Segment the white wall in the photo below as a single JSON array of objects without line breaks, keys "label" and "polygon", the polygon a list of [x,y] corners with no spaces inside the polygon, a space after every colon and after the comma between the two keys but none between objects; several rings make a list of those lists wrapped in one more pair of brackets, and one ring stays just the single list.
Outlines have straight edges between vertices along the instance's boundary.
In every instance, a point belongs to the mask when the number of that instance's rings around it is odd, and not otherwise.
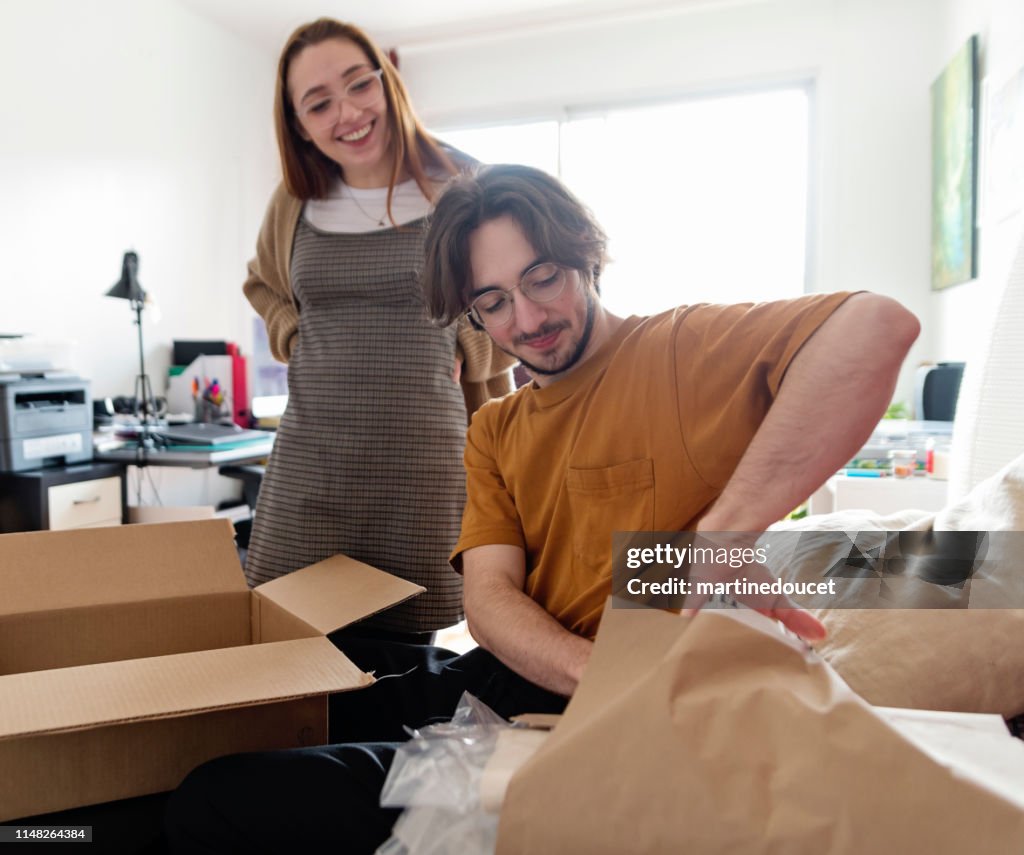
[{"label": "white wall", "polygon": [[[814,258],[811,277],[814,291],[866,288],[897,297],[923,320],[924,332],[908,358],[896,396],[911,401],[913,370],[920,361],[942,357],[937,340],[938,306],[930,291],[930,85],[952,53],[946,39],[948,10],[946,0],[766,0],[596,24],[508,34],[483,40],[400,48],[403,72],[422,117],[435,126],[517,117],[540,117],[570,107],[812,77],[816,82],[817,108]],[[609,164],[609,168],[628,168],[628,164]]]},{"label": "white wall", "polygon": [[159,395],[163,391],[172,338],[225,338],[249,345],[251,314],[239,290],[277,169],[270,118],[275,59],[170,0],[34,0],[30,3],[4,1],[0,8],[0,77],[3,81],[3,114],[0,144],[0,241],[4,248],[0,276],[0,330],[76,341],[74,368],[92,381],[94,395],[131,394],[138,369],[136,333],[128,303],[102,296],[119,277],[122,253],[133,247],[140,255],[139,280],[159,305],[160,322],[150,307],[143,318],[148,371]]},{"label": "white wall", "polygon": [[[936,318],[937,358],[947,360],[970,360],[980,337],[971,332],[984,331],[1004,285],[1004,275],[1024,228],[1024,209],[1006,219],[998,220],[987,214],[983,202],[978,233],[979,246],[978,277],[975,281],[934,294],[934,313]],[[953,0],[943,37],[944,54],[950,56],[974,33],[980,36],[979,74],[985,87],[997,89],[1024,66],[1024,5],[1018,0]],[[980,185],[983,189],[986,179],[985,145],[988,116],[982,111],[980,127],[982,154]]]}]

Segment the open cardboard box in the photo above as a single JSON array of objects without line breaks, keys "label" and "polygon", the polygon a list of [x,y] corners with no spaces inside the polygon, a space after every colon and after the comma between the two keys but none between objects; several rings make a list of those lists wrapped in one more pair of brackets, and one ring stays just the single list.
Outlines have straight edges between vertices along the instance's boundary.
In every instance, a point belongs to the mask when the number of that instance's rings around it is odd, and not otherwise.
[{"label": "open cardboard box", "polygon": [[230,521],[213,520],[64,531],[0,535],[0,789],[0,821],[172,789],[199,763],[227,753],[322,744],[327,738],[327,693],[361,688],[374,682],[332,645],[325,635],[418,594],[422,588],[340,555],[249,590],[241,571]]}]

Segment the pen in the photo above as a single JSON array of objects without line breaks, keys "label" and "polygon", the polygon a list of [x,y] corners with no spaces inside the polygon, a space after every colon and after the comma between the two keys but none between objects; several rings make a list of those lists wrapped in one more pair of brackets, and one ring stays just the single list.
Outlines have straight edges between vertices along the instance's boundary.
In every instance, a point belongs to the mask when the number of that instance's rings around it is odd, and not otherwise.
[{"label": "pen", "polygon": [[886,477],[890,474],[885,470],[857,469],[846,469],[843,473],[849,477],[856,477],[875,478]]}]

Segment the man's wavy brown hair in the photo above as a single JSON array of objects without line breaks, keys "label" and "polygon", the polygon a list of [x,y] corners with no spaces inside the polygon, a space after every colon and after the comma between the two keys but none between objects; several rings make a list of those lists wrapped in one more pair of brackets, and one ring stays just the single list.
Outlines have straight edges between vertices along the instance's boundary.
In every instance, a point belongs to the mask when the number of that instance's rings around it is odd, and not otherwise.
[{"label": "man's wavy brown hair", "polygon": [[481,167],[450,179],[439,197],[427,228],[421,283],[429,313],[434,320],[443,324],[451,323],[468,310],[473,287],[469,251],[469,236],[484,223],[508,215],[518,224],[540,260],[554,262],[580,271],[597,286],[606,259],[606,235],[590,211],[557,179],[540,170],[526,166],[502,164]]}]

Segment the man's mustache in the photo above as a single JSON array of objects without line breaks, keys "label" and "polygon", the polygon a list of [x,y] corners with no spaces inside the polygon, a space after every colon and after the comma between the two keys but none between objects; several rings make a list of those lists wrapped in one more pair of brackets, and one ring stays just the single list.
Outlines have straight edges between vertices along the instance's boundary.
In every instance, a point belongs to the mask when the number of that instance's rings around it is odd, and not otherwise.
[{"label": "man's mustache", "polygon": [[568,329],[570,325],[568,321],[563,321],[558,323],[550,323],[542,325],[538,330],[533,333],[520,335],[515,338],[514,344],[518,345],[525,344],[533,340],[544,338],[554,333],[563,329]]}]

